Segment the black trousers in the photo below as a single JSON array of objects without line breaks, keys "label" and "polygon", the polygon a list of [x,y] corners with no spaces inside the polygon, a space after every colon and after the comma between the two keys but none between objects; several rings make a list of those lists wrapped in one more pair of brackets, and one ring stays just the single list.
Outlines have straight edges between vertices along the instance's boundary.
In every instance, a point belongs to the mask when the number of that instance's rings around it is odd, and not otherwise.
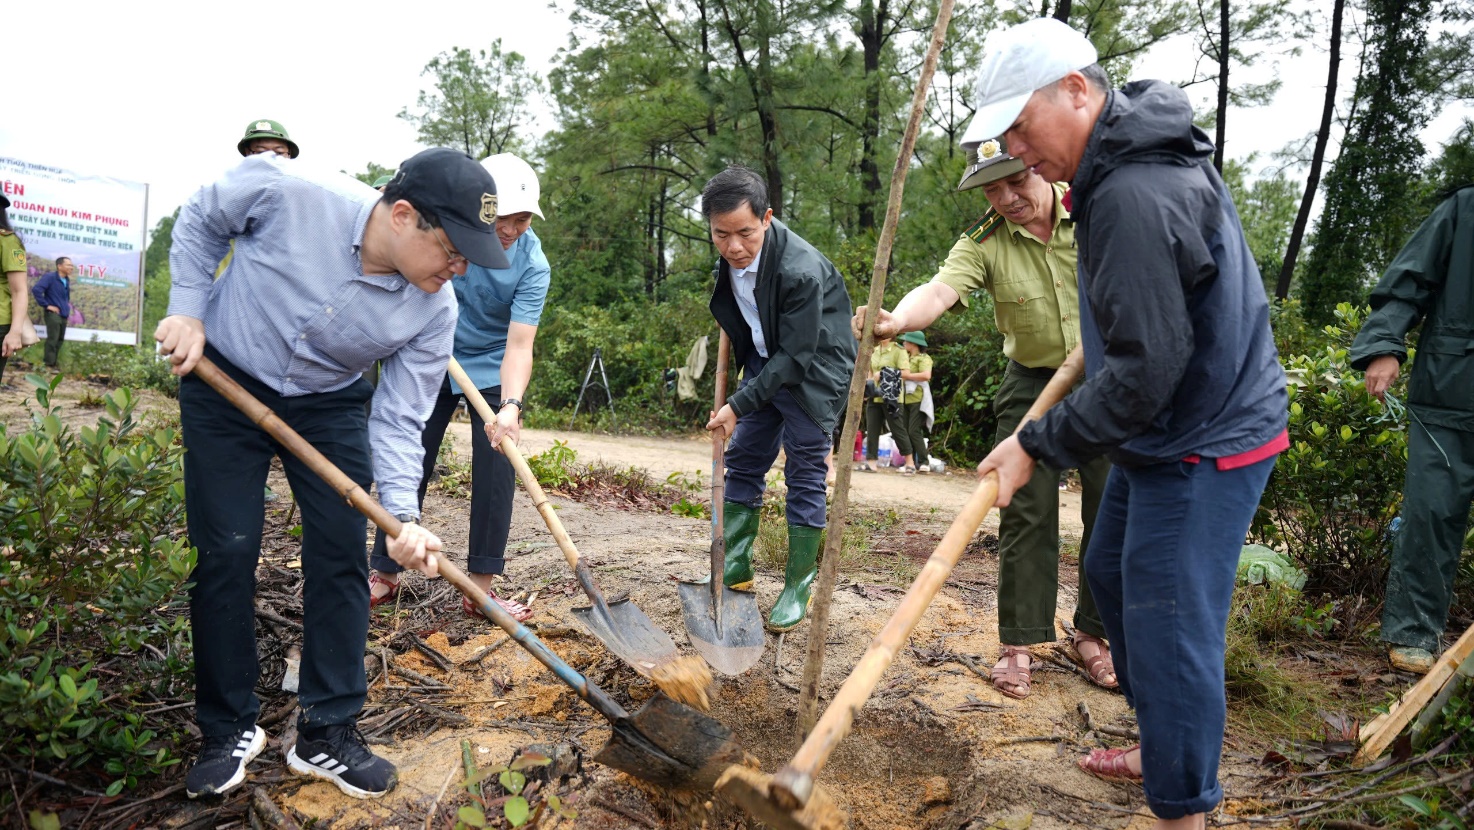
[{"label": "black trousers", "polygon": [[[260,711],[254,689],[259,676],[254,621],[255,575],[262,533],[265,484],[272,456],[279,456],[301,512],[304,627],[299,699],[304,727],[353,723],[367,694],[363,660],[368,624],[367,568],[362,552],[367,520],[313,472],[200,379],[190,374],[181,380],[179,396],[184,447],[184,477],[190,541],[199,551],[190,595],[196,678],[196,720],[203,736],[218,736],[251,727]],[[334,392],[283,398],[207,347],[206,355],[364,489],[372,483],[372,465],[364,406],[372,388],[363,379]]]},{"label": "black trousers", "polygon": [[[502,574],[505,569],[505,550],[509,536],[515,490],[515,472],[509,460],[500,452],[493,449],[485,432],[485,422],[472,406],[470,412],[472,439],[472,488],[469,545],[467,567],[470,572],[480,574]],[[422,508],[427,487],[446,431],[462,396],[451,391],[450,379],[447,375],[422,435],[424,451],[423,470],[418,491],[418,504]],[[381,530],[376,532],[370,567],[384,573],[400,573],[403,569],[388,556],[385,537]],[[495,411],[500,405],[500,386],[479,390]]]},{"label": "black trousers", "polygon": [[56,368],[58,364],[60,351],[63,343],[67,326],[67,318],[49,310],[44,312],[44,320],[46,331],[46,337],[43,352],[43,359],[46,366]]}]

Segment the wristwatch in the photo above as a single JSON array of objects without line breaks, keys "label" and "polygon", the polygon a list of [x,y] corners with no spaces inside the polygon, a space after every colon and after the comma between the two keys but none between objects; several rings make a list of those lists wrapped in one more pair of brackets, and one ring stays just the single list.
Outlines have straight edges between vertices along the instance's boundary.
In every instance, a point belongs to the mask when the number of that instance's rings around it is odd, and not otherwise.
[{"label": "wristwatch", "polygon": [[519,410],[520,413],[526,410],[521,399],[515,398],[506,398],[501,403],[500,408],[504,408],[509,405],[515,405]]},{"label": "wristwatch", "polygon": [[417,523],[419,518],[411,514],[405,513],[403,514],[398,514],[394,517],[402,523]]}]

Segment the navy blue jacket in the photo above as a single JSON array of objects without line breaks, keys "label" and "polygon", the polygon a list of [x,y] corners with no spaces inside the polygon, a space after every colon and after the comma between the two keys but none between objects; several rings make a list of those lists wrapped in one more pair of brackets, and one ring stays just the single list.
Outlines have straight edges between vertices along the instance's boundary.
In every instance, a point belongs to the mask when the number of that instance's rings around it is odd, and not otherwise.
[{"label": "navy blue jacket", "polygon": [[1194,124],[1187,94],[1177,87],[1157,81],[1134,82],[1108,94],[1072,183],[1072,214],[1077,224],[1079,294],[1087,380],[1066,400],[1020,433],[1020,443],[1032,456],[1060,469],[1103,454],[1119,465],[1134,466],[1179,460],[1193,454],[1214,459],[1256,450],[1278,437],[1288,424],[1286,380],[1271,333],[1266,294],[1229,193],[1211,164],[1212,144]]},{"label": "navy blue jacket", "polygon": [[61,278],[57,272],[51,272],[44,275],[32,289],[33,296],[43,311],[49,306],[56,306],[60,311],[60,315],[64,318],[70,317],[70,290],[69,279]]}]

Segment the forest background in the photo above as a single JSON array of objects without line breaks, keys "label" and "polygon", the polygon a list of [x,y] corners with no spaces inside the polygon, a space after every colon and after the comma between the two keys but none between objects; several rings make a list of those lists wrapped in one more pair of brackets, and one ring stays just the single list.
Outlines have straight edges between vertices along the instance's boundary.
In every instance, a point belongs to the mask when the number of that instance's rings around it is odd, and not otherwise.
[{"label": "forest background", "polygon": [[[746,163],[765,175],[777,215],[831,258],[846,276],[854,300],[865,296],[889,178],[936,3],[922,0],[828,0],[824,2],[578,0],[570,4],[573,33],[545,78],[501,42],[451,47],[425,66],[423,92],[398,110],[426,146],[456,146],[479,158],[497,152],[519,152],[541,172],[545,220],[533,224],[554,269],[529,398],[532,423],[566,424],[595,349],[602,350],[620,430],[691,429],[703,420],[713,375],[706,373],[695,401],[679,401],[666,383],[666,370],[681,365],[696,338],[717,333],[706,307],[715,256],[699,214],[699,189],[707,178],[730,162]],[[988,32],[1032,16],[1055,16],[1088,33],[1113,81],[1124,82],[1161,46],[1191,38],[1195,53],[1169,76],[1200,102],[1198,121],[1221,145],[1229,121],[1273,99],[1284,83],[1325,87],[1323,108],[1305,113],[1304,138],[1269,154],[1216,162],[1230,187],[1270,295],[1293,302],[1277,316],[1317,327],[1332,321],[1337,303],[1361,304],[1377,275],[1445,190],[1474,180],[1474,124],[1467,119],[1439,146],[1425,146],[1418,134],[1444,108],[1474,99],[1474,6],[1466,1],[1340,0],[1310,4],[1197,0],[985,2],[958,3],[914,157],[888,282],[887,306],[933,274],[959,233],[988,207],[979,192],[956,193],[966,160],[956,141],[972,113],[973,68]],[[990,404],[1005,362],[986,296],[970,313],[948,314],[927,332],[937,369],[932,386],[938,407],[935,452],[955,462],[976,461],[988,447],[994,427]],[[167,309],[171,216],[154,229],[147,259],[145,334]],[[1288,54],[1322,55],[1324,75],[1264,81],[1255,68]],[[614,427],[600,390],[593,391],[591,427]],[[1358,67],[1351,87],[1337,81],[1343,60]],[[535,127],[549,106],[555,124],[539,136]],[[368,181],[388,169],[372,163],[357,176]]]}]

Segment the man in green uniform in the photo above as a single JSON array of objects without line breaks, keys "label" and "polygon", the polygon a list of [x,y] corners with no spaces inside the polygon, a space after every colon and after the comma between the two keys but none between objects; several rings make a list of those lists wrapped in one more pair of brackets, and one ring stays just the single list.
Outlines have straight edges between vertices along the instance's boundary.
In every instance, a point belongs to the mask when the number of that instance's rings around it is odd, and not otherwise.
[{"label": "man in green uniform", "polygon": [[[866,460],[856,467],[857,471],[876,472],[879,448],[879,438],[888,429],[896,446],[896,451],[909,458],[912,450],[903,429],[902,412],[889,412],[884,398],[877,394],[867,398],[864,411],[865,449]],[[905,351],[890,338],[877,341],[870,358],[870,379],[873,385],[879,384],[881,371],[890,367],[904,373],[909,367],[909,360]]]},{"label": "man in green uniform", "polygon": [[1382,400],[1408,355],[1404,336],[1421,322],[1421,333],[1408,392],[1408,409],[1413,418],[1409,428],[1401,529],[1395,537],[1380,638],[1390,645],[1389,656],[1394,668],[1421,673],[1428,672],[1441,645],[1474,490],[1474,339],[1469,324],[1474,315],[1474,188],[1465,186],[1443,200],[1392,261],[1371,296],[1372,311],[1349,352],[1352,367],[1365,370],[1367,391]]},{"label": "man in green uniform", "polygon": [[[911,291],[892,312],[881,311],[874,326],[876,338],[924,329],[957,303],[968,307],[970,294],[981,287],[993,296],[997,326],[1003,337],[1009,367],[994,401],[998,443],[1011,435],[1058,366],[1080,341],[1074,224],[1066,204],[1067,184],[1050,184],[1008,154],[996,139],[980,144],[958,190],[982,187],[991,209],[963,233],[935,278]],[[1000,515],[999,633],[1002,654],[992,673],[995,686],[1004,694],[1019,699],[1029,694],[1032,662],[1028,646],[1053,640],[1059,561],[1058,472],[1041,464]],[[1078,570],[1078,596],[1072,644],[1091,681],[1108,689],[1118,686],[1103,627],[1084,574],[1084,557],[1110,466],[1102,457],[1085,464],[1080,471],[1083,487],[1083,527]],[[864,323],[863,307],[852,323],[857,332]]]},{"label": "man in green uniform", "polygon": [[0,286],[0,388],[5,388],[3,381],[4,370],[10,356],[26,345],[21,335],[28,320],[27,253],[21,240],[13,231],[8,217],[9,199],[0,193],[0,272],[6,285]]},{"label": "man in green uniform", "polygon": [[928,472],[929,456],[926,444],[926,436],[929,430],[928,415],[922,408],[928,393],[927,385],[931,379],[933,363],[931,356],[924,351],[928,344],[923,333],[919,331],[908,331],[898,337],[908,357],[908,368],[902,371],[903,391],[902,401],[903,417],[903,431],[907,434],[914,459],[908,458],[902,472]]}]

